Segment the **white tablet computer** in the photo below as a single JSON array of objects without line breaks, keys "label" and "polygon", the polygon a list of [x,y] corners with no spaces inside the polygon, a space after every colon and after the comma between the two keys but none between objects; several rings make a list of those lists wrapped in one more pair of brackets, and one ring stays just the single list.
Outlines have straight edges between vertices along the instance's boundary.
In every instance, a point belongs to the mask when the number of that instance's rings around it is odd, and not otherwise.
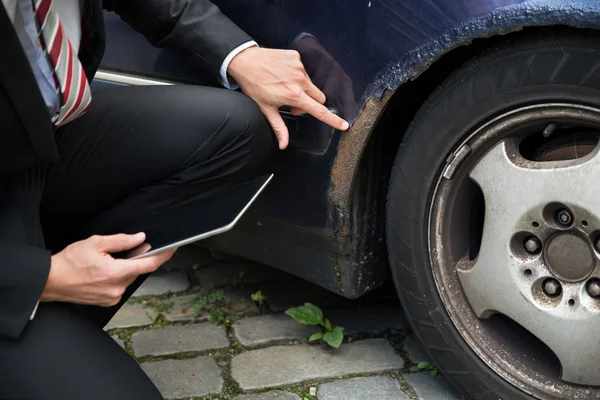
[{"label": "white tablet computer", "polygon": [[166,210],[154,216],[150,216],[142,221],[133,222],[127,229],[132,232],[143,232],[147,235],[145,243],[131,250],[114,255],[117,258],[126,258],[131,259],[149,256],[176,247],[182,246],[231,230],[272,179],[273,175],[264,176],[230,187],[213,196],[190,202],[170,210]]}]

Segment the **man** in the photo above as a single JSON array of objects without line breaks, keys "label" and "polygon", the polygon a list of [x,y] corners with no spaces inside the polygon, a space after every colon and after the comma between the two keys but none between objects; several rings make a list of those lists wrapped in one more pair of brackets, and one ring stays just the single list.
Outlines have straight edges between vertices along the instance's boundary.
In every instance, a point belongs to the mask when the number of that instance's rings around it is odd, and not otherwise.
[{"label": "man", "polygon": [[[326,110],[324,94],[311,83],[296,52],[260,48],[207,0],[104,0],[3,0],[0,15],[0,243],[0,399],[103,399],[161,399],[160,394],[132,359],[101,329],[142,280],[170,257],[172,252],[136,260],[114,260],[110,254],[133,248],[144,241],[144,234],[120,234],[130,221],[145,218],[196,199],[217,194],[221,189],[261,173],[273,145],[271,126],[282,150],[288,145],[288,133],[277,107],[288,104],[297,112],[307,112],[338,129],[345,130],[349,124]],[[214,83],[229,87],[239,86],[246,95],[224,89],[186,86],[113,88],[92,92],[88,86],[100,62],[105,47],[101,5],[119,15],[155,45],[179,50],[192,66]]]}]

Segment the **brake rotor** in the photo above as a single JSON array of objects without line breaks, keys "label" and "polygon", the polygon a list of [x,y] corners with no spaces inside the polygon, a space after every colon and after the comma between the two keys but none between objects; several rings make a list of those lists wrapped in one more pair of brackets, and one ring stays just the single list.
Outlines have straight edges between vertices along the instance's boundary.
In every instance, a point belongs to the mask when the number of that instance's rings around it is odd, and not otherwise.
[{"label": "brake rotor", "polygon": [[597,145],[599,133],[595,132],[568,132],[561,134],[557,134],[534,149],[531,155],[532,160],[540,162],[570,160],[583,157],[591,153]]}]

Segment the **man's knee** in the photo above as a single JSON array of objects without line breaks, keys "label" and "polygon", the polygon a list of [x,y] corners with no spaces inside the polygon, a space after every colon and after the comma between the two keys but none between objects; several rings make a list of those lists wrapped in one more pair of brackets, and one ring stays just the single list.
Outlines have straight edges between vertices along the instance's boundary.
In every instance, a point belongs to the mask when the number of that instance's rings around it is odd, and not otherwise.
[{"label": "man's knee", "polygon": [[236,93],[232,103],[230,118],[232,123],[237,128],[232,132],[235,136],[235,130],[239,134],[238,139],[247,148],[245,166],[252,169],[260,169],[267,164],[277,147],[276,139],[270,126],[257,104],[250,98],[240,93]]}]

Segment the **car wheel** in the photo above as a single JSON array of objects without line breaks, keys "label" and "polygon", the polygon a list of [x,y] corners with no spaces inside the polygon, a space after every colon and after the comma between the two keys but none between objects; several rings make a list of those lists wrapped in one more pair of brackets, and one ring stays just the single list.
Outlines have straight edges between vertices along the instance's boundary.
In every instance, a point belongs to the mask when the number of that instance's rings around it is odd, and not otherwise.
[{"label": "car wheel", "polygon": [[600,399],[600,181],[595,180],[600,174],[600,35],[588,32],[562,34],[548,30],[540,34],[513,39],[493,48],[453,73],[422,107],[405,136],[393,168],[388,196],[387,221],[388,252],[394,280],[414,331],[437,366],[468,399]]}]

